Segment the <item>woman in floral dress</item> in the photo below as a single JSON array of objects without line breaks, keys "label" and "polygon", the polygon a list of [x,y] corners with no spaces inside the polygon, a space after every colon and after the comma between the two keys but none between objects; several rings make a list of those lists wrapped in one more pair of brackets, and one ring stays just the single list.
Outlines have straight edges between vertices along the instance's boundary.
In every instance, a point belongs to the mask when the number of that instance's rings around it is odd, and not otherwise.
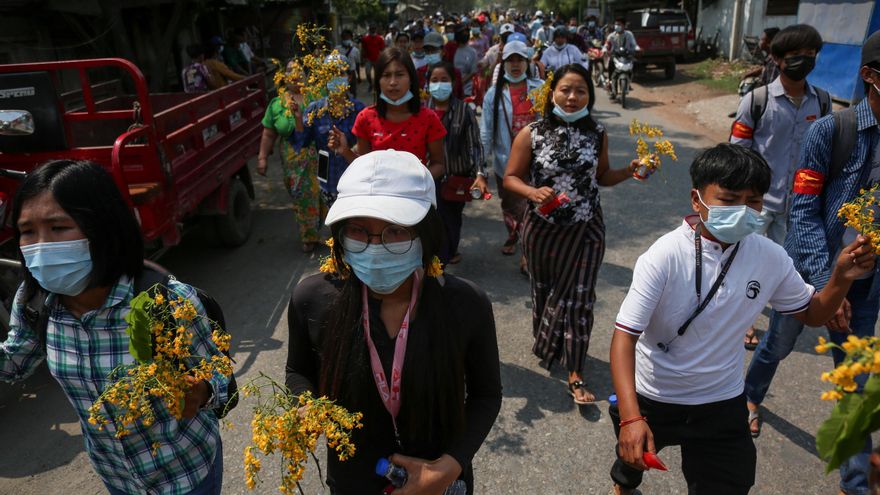
[{"label": "woman in floral dress", "polygon": [[583,372],[592,328],[597,275],[605,251],[605,230],[599,198],[599,186],[613,186],[631,177],[639,161],[633,160],[627,168],[611,169],[608,162],[608,141],[605,129],[588,114],[593,104],[594,91],[589,73],[578,64],[561,67],[553,78],[544,108],[544,118],[527,126],[514,139],[504,179],[504,187],[533,203],[524,219],[523,246],[530,276],[533,311],[534,352],[548,370],[557,359],[566,365],[568,372],[568,391],[576,404],[586,404],[596,399],[584,383]]},{"label": "woman in floral dress", "polygon": [[281,161],[285,187],[293,200],[293,208],[298,226],[303,252],[310,253],[314,250],[319,240],[319,232],[321,225],[321,208],[320,188],[317,178],[317,152],[314,146],[303,147],[299,152],[289,143],[289,138],[295,127],[295,119],[302,118],[303,109],[310,103],[302,94],[300,86],[294,82],[286,84],[286,89],[269,102],[262,123],[264,127],[258,160],[257,173],[265,177],[267,168],[267,156],[271,154],[275,141],[281,136]]}]

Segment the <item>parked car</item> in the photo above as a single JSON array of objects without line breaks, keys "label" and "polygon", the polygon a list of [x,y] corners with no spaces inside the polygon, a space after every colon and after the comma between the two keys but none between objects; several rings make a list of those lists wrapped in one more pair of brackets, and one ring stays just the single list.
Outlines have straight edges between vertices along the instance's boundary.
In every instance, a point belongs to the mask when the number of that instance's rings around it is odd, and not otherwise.
[{"label": "parked car", "polygon": [[653,68],[663,69],[667,79],[673,79],[676,69],[676,60],[683,60],[689,53],[694,40],[692,26],[686,12],[676,9],[640,9],[629,12],[626,17],[628,29],[633,32],[640,50],[636,54],[635,64],[638,70]]}]

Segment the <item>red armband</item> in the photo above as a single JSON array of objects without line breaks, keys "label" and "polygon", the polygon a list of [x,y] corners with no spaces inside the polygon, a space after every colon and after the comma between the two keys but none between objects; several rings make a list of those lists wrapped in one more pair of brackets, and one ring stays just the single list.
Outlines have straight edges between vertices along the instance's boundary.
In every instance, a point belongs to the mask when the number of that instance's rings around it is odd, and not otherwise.
[{"label": "red armband", "polygon": [[743,123],[739,121],[735,121],[732,128],[731,135],[734,137],[742,139],[752,139],[753,137],[754,129],[750,127]]},{"label": "red armband", "polygon": [[809,169],[799,169],[795,174],[793,186],[793,193],[800,194],[819,195],[822,191],[826,177],[821,173],[817,171]]}]

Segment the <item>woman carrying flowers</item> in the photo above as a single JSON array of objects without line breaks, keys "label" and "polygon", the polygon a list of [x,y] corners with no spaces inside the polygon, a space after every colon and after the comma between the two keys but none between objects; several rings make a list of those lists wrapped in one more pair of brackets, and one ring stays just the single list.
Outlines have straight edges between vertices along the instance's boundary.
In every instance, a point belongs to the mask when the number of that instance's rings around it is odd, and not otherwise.
[{"label": "woman carrying flowers", "polygon": [[461,257],[458,248],[461,236],[463,210],[466,202],[471,199],[470,193],[472,189],[478,189],[481,197],[488,192],[488,187],[478,124],[475,112],[466,104],[452,94],[452,83],[454,76],[454,67],[448,62],[442,62],[428,67],[427,74],[430,98],[427,106],[436,112],[448,134],[445,140],[446,162],[446,177],[442,182],[438,182],[438,210],[446,230],[446,241],[441,249],[439,257],[443,264],[460,262]]},{"label": "woman carrying flowers", "polygon": [[348,163],[342,156],[331,152],[327,145],[333,128],[345,133],[346,139],[355,140],[352,130],[357,116],[366,105],[351,96],[347,74],[348,63],[338,55],[325,58],[325,64],[333,74],[327,85],[327,96],[309,104],[302,113],[295,114],[295,130],[291,136],[290,141],[296,153],[313,146],[319,151],[330,152],[327,180],[320,182],[322,198],[327,207],[331,206],[337,195],[337,184]]},{"label": "woman carrying flowers", "polygon": [[[188,377],[189,389],[183,395],[183,411],[170,411],[164,401],[152,400],[152,415],[127,427],[119,427],[119,417],[127,411],[107,400],[100,415],[109,421],[105,424],[93,420],[90,410],[110,382],[111,372],[134,364],[135,359],[129,350],[128,321],[136,282],[143,272],[143,240],[137,222],[109,174],[95,163],[60,160],[47,163],[30,174],[22,183],[12,206],[12,224],[24,267],[24,281],[14,298],[7,341],[0,345],[0,380],[19,381],[31,374],[44,359],[78,415],[90,461],[111,494],[167,493],[220,494],[223,474],[223,457],[217,417],[211,409],[227,401],[229,380],[216,371],[207,381]],[[170,278],[166,295],[157,299],[156,304],[169,304],[173,300],[181,308],[176,316],[189,321],[190,354],[208,359],[222,355],[217,346],[227,342],[214,340],[211,325],[193,287]],[[44,301],[48,322],[40,325],[27,315],[34,301]]]},{"label": "woman carrying flowers", "polygon": [[458,478],[466,481],[469,493],[474,493],[471,461],[493,425],[501,404],[500,368],[492,307],[484,292],[467,280],[443,275],[436,258],[444,232],[437,210],[433,177],[416,156],[406,152],[383,150],[360,156],[349,165],[338,184],[339,196],[326,217],[332,232],[332,252],[321,273],[302,280],[291,297],[288,320],[290,335],[286,385],[295,396],[310,390],[325,395],[348,410],[362,412],[363,429],[353,430],[351,440],[358,451],[344,463],[328,455],[327,482],[333,494],[380,494],[389,482],[373,472],[378,459],[388,457],[409,472],[406,490],[410,493],[440,493]]},{"label": "woman carrying flowers", "polygon": [[421,105],[419,80],[411,58],[407,52],[393,47],[383,50],[375,64],[376,84],[375,105],[368,107],[357,115],[352,133],[357,137],[356,151],[352,150],[346,137],[340,129],[333,129],[327,147],[343,156],[350,163],[358,156],[377,150],[391,149],[410,152],[426,165],[434,178],[441,178],[445,172],[445,157],[443,141],[446,131],[435,113]]},{"label": "woman carrying flowers", "polygon": [[281,161],[285,187],[293,200],[293,208],[299,230],[302,251],[308,253],[313,252],[319,240],[319,231],[321,224],[321,207],[320,190],[317,178],[317,152],[314,146],[308,146],[297,149],[289,144],[288,139],[294,131],[296,119],[301,121],[304,107],[311,102],[306,100],[302,92],[301,81],[303,76],[294,64],[288,64],[286,73],[276,76],[276,82],[279,86],[279,94],[268,103],[262,123],[264,128],[258,158],[257,173],[266,176],[268,155],[272,153],[275,141],[281,136]]},{"label": "woman carrying flowers", "polygon": [[528,125],[514,140],[504,179],[504,188],[532,202],[523,226],[523,245],[531,281],[534,343],[533,351],[548,369],[559,359],[566,365],[568,372],[568,389],[577,404],[591,403],[595,398],[584,383],[583,372],[592,329],[596,279],[605,251],[605,232],[598,186],[613,186],[631,177],[639,161],[634,159],[626,168],[610,169],[608,157],[608,139],[604,128],[589,115],[594,99],[594,90],[589,73],[579,63],[562,66],[554,75],[544,107],[543,119]]},{"label": "woman carrying flowers", "polygon": [[[498,78],[496,84],[486,92],[481,123],[481,139],[484,151],[491,156],[508,236],[502,248],[502,254],[510,256],[515,254],[523,219],[527,206],[525,200],[507,190],[503,178],[511,149],[513,138],[535,118],[532,108],[533,102],[528,95],[541,86],[542,80],[527,77],[529,70],[529,54],[527,46],[522,41],[513,41],[505,44],[502,54],[503,64],[503,76]],[[521,260],[521,271],[525,272],[524,267],[525,261]]]}]

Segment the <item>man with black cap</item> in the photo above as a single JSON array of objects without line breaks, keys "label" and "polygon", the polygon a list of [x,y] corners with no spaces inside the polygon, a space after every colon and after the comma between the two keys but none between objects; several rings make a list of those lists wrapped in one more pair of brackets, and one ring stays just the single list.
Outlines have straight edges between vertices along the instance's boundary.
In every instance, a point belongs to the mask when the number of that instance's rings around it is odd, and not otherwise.
[{"label": "man with black cap", "polygon": [[[880,32],[874,32],[863,45],[859,74],[864,84],[866,97],[855,106],[819,119],[807,130],[794,179],[789,217],[789,231],[784,244],[797,270],[809,284],[820,290],[827,285],[837,255],[845,245],[856,237],[858,232],[846,226],[836,214],[843,204],[854,199],[862,189],[880,182],[880,130],[877,125],[880,114]],[[875,271],[853,283],[840,309],[827,325],[831,341],[841,345],[851,334],[858,337],[873,336],[880,308],[880,278]],[[774,339],[764,339],[756,352],[746,377],[745,392],[751,403],[758,404],[769,387],[770,379],[755,379],[762,376],[771,378],[779,362],[790,353],[804,325],[793,322],[783,322],[791,330],[780,334]],[[869,454],[871,450],[871,438],[867,437],[863,451],[843,462],[840,467],[840,489],[843,494],[868,494]],[[834,349],[833,356],[835,366],[843,360],[843,353]],[[869,375],[861,375],[856,378],[860,390]],[[750,420],[760,424],[760,415],[750,411]]]}]

